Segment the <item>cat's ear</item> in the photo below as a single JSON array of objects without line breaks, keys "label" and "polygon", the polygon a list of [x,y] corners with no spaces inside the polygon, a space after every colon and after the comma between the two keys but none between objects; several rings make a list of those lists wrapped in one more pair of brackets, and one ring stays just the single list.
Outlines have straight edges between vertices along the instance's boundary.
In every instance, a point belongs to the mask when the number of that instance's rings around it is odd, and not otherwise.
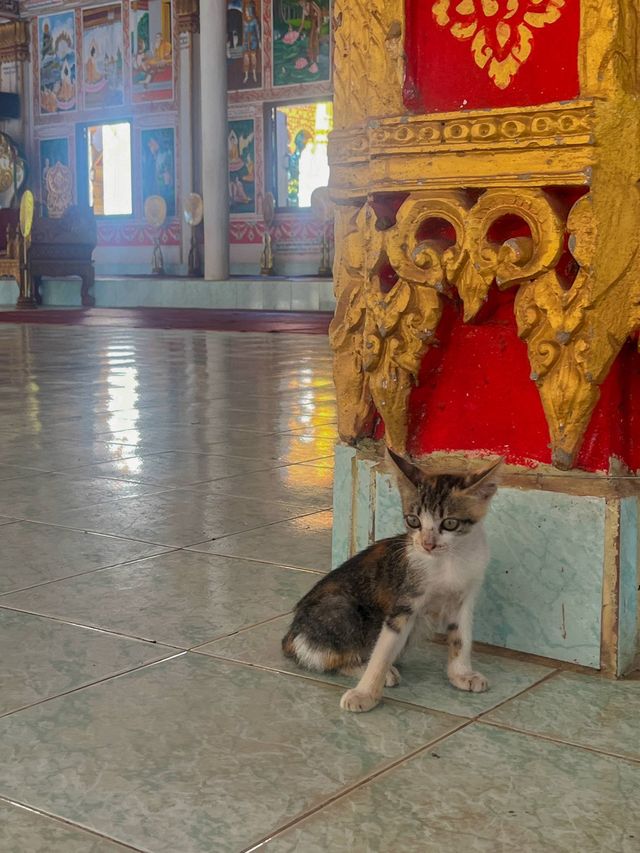
[{"label": "cat's ear", "polygon": [[496,493],[500,480],[500,469],[505,459],[501,458],[494,463],[477,473],[468,475],[465,479],[465,491],[475,497],[485,500],[491,499]]},{"label": "cat's ear", "polygon": [[411,484],[418,489],[422,485],[425,479],[425,475],[423,471],[403,457],[400,456],[387,447],[387,452],[397,467]]}]

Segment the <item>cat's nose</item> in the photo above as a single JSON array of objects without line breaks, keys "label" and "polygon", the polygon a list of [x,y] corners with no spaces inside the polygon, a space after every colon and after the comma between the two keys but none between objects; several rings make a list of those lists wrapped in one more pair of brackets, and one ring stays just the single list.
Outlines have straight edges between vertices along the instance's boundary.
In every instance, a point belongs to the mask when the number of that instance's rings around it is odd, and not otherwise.
[{"label": "cat's nose", "polygon": [[431,552],[435,547],[435,541],[433,537],[422,537],[422,546],[427,552]]}]

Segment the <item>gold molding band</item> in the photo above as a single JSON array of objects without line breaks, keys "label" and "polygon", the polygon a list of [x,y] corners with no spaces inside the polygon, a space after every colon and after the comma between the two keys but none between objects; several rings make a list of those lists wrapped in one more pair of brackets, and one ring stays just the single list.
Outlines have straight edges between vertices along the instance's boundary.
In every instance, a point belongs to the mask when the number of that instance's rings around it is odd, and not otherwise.
[{"label": "gold molding band", "polygon": [[11,21],[0,24],[0,62],[23,61],[29,61],[29,46],[30,42],[29,25],[27,21]]}]

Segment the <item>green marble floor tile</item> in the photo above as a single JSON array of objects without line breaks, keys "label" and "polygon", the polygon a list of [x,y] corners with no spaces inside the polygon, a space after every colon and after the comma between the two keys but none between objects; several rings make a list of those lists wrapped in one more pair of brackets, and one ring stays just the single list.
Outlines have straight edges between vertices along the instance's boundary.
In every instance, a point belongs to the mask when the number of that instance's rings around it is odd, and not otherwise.
[{"label": "green marble floor tile", "polygon": [[20,467],[8,464],[0,464],[0,481],[4,481],[31,476],[40,473],[38,470],[25,467]]},{"label": "green marble floor tile", "polygon": [[159,553],[165,550],[161,547],[115,537],[94,534],[32,522],[16,522],[0,528],[0,595],[50,581],[64,578]]},{"label": "green marble floor tile", "polygon": [[173,649],[109,634],[41,617],[0,608],[0,715],[4,714],[92,682],[174,654]]},{"label": "green marble floor tile", "polygon": [[310,436],[298,436],[281,433],[264,436],[239,431],[225,441],[211,444],[210,452],[224,455],[280,461],[284,464],[293,464],[312,460],[333,455],[335,443],[333,439]]},{"label": "green marble floor tile", "polygon": [[270,525],[261,529],[226,537],[194,546],[194,550],[226,555],[258,559],[278,564],[324,572],[330,571],[331,565],[331,545],[332,511],[325,511],[306,515],[299,518]]},{"label": "green marble floor tile", "polygon": [[130,849],[88,833],[79,828],[73,827],[32,811],[0,800],[0,849],[5,853],[125,853]]},{"label": "green marble floor tile", "polygon": [[640,680],[612,681],[593,676],[574,673],[561,673],[521,697],[517,698],[488,715],[489,720],[531,732],[580,744],[604,751],[627,756],[640,760]]},{"label": "green marble floor tile", "polygon": [[62,472],[79,467],[128,457],[139,454],[135,446],[104,441],[75,442],[68,439],[29,443],[20,437],[14,442],[0,446],[0,463],[36,468],[50,472]]},{"label": "green marble floor tile", "polygon": [[637,853],[640,842],[640,767],[621,760],[505,731],[472,725],[317,813],[264,846],[267,853],[337,853],[342,850],[357,853],[498,853]]},{"label": "green marble floor tile", "polygon": [[[402,680],[398,687],[385,690],[385,696],[443,712],[469,717],[482,713],[532,685],[549,674],[553,670],[534,664],[483,653],[475,655],[474,666],[489,678],[490,690],[481,694],[463,692],[451,687],[446,677],[446,648],[433,643],[422,642],[409,650],[399,663]],[[300,668],[282,654],[280,643],[292,618],[288,616],[203,646],[197,651],[226,659],[250,663],[333,683],[352,686],[356,679],[319,673],[311,673]]]},{"label": "green marble floor tile", "polygon": [[309,513],[308,508],[273,502],[227,497],[223,500],[183,489],[163,491],[155,494],[110,501],[99,505],[73,510],[52,510],[46,513],[46,520],[60,526],[125,537],[170,547],[184,547],[272,524]]},{"label": "green marble floor tile", "polygon": [[201,483],[223,477],[227,478],[250,472],[262,467],[260,461],[175,451],[169,451],[142,456],[137,456],[80,469],[76,472],[89,477],[103,477],[162,486],[184,486]]},{"label": "green marble floor tile", "polygon": [[316,467],[327,468],[333,469],[335,464],[333,457],[324,457],[326,458],[317,459],[310,462],[299,463],[308,466]]},{"label": "green marble floor tile", "polygon": [[252,459],[261,463],[264,469],[279,460],[282,464],[293,464],[331,455],[335,444],[333,439],[320,436],[296,435],[288,433],[259,434],[254,432],[237,430],[231,422],[226,427],[218,429],[196,426],[189,430],[180,427],[166,428],[150,428],[143,431],[132,429],[115,432],[109,436],[112,442],[141,448],[145,454],[171,450]]},{"label": "green marble floor tile", "polygon": [[317,806],[351,784],[455,728],[456,718],[391,705],[369,715],[350,715],[338,709],[335,689],[243,666],[226,664],[201,655],[185,655],[58,699],[0,720],[3,759],[0,765],[0,794],[108,835],[115,840],[158,853],[218,853],[245,849],[301,812]]},{"label": "green marble floor tile", "polygon": [[112,479],[89,478],[65,475],[60,473],[43,473],[37,475],[3,482],[0,491],[0,513],[9,514],[30,520],[45,521],[54,520],[61,512],[98,505],[109,501],[160,491],[152,486]]},{"label": "green marble floor tile", "polygon": [[37,587],[0,598],[0,605],[184,648],[195,646],[290,611],[300,597],[305,594],[317,577],[310,573],[267,564],[185,551],[175,551],[167,554]]},{"label": "green marble floor tile", "polygon": [[[310,467],[298,464],[278,467],[267,471],[241,474],[198,484],[192,487],[197,492],[219,497],[226,495],[287,503],[312,509],[325,509],[332,506],[332,472],[327,469]],[[245,464],[249,460],[227,458],[225,462],[237,461]],[[212,460],[219,457],[207,457]]]}]

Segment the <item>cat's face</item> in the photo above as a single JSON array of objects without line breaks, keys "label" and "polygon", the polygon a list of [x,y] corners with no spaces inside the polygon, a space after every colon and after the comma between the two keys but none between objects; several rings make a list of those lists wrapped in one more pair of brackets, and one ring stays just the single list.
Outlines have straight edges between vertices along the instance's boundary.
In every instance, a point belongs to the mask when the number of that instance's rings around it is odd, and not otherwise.
[{"label": "cat's face", "polygon": [[497,489],[497,473],[501,460],[477,474],[464,476],[442,475],[429,477],[420,469],[390,451],[391,456],[402,473],[404,482],[400,483],[405,523],[413,545],[422,552],[435,557],[456,548],[486,514],[490,501]]}]

